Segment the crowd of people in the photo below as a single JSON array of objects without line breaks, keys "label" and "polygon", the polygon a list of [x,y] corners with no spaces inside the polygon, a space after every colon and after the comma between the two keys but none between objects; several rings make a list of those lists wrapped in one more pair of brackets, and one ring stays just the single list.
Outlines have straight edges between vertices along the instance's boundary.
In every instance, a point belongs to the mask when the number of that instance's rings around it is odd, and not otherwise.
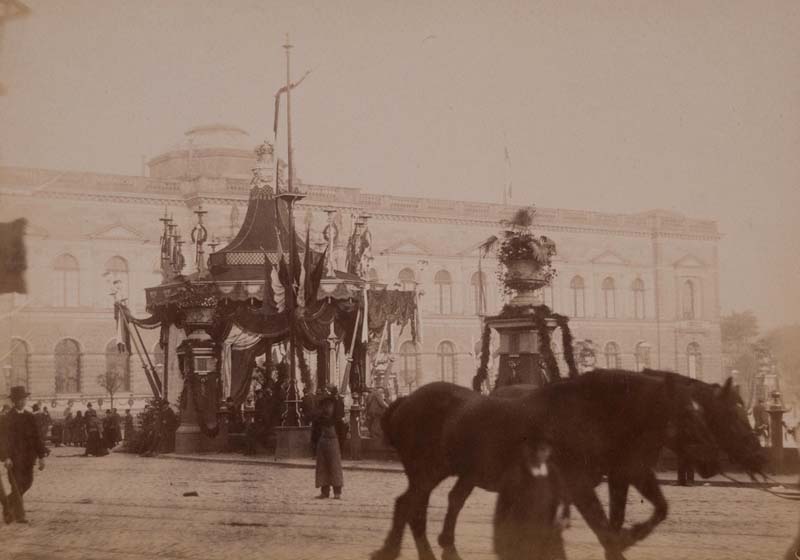
[{"label": "crowd of people", "polygon": [[[85,456],[102,456],[106,455],[123,440],[123,423],[128,423],[119,414],[116,408],[107,409],[101,418],[94,406],[88,402],[86,412],[77,411],[73,416],[71,409],[66,411],[63,420],[53,432],[53,444],[58,445],[85,447]],[[126,410],[126,419],[131,417],[130,410]]]}]

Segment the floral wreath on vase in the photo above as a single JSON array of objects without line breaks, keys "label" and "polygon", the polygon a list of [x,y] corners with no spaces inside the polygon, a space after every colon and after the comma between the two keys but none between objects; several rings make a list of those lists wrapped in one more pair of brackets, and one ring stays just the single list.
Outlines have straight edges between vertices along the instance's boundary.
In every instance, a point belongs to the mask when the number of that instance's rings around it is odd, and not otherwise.
[{"label": "floral wreath on vase", "polygon": [[556,271],[552,264],[552,257],[556,255],[556,244],[546,236],[536,236],[531,229],[536,211],[535,206],[518,209],[513,218],[505,224],[507,226],[496,250],[498,262],[497,277],[504,293],[509,296],[519,288],[520,277],[511,269],[511,264],[522,261],[533,262],[539,269],[539,279],[545,285],[549,284],[556,275]]}]

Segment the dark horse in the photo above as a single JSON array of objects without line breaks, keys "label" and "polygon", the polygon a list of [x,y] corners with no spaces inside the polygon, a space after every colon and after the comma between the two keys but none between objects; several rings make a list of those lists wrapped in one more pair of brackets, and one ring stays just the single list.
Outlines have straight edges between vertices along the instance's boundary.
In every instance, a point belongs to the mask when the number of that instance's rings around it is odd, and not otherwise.
[{"label": "dark horse", "polygon": [[[687,389],[692,400],[699,405],[706,423],[718,445],[726,454],[731,461],[741,467],[754,479],[756,474],[762,474],[766,459],[756,434],[750,425],[742,399],[734,389],[730,377],[723,385],[711,384],[672,372],[646,369],[641,374],[663,381],[669,380]],[[610,526],[613,531],[619,531],[623,527],[629,487],[636,481],[628,478],[628,472],[608,472],[609,504],[609,518]],[[533,386],[518,385],[501,388],[494,395],[510,398],[527,396],[538,389]],[[655,509],[666,513],[667,504],[660,492],[653,496],[657,501],[653,502]],[[680,452],[681,443],[675,438],[666,440],[666,445],[676,452]],[[614,370],[595,369],[598,375],[613,373]]]},{"label": "dark horse", "polygon": [[671,437],[680,442],[681,451],[705,478],[719,473],[718,450],[697,402],[693,400],[687,388],[670,378],[662,379],[621,371],[585,374],[581,377],[555,382],[516,398],[486,397],[465,388],[446,383],[431,383],[391,405],[383,420],[385,436],[401,457],[410,486],[396,501],[392,526],[383,547],[372,556],[374,560],[396,559],[406,522],[410,526],[421,560],[435,559],[426,534],[426,518],[429,495],[447,476],[459,477],[448,497],[448,508],[439,542],[447,559],[459,559],[453,539],[457,515],[475,486],[494,492],[502,473],[519,451],[522,442],[543,433],[555,442],[554,459],[563,473],[572,501],[598,537],[610,560],[624,560],[622,550],[646,536],[666,515],[666,507],[656,510],[649,520],[626,531],[613,531],[594,489],[606,474],[619,473],[653,503],[665,503],[653,470],[660,451]]}]

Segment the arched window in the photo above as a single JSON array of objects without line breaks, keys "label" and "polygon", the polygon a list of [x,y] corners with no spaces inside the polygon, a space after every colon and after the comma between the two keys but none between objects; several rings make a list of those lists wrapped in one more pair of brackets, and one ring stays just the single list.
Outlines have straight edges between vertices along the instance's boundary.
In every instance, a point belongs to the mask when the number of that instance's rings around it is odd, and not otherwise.
[{"label": "arched window", "polygon": [[470,281],[472,297],[473,312],[477,315],[481,315],[486,313],[487,306],[486,295],[486,275],[481,271],[477,271],[472,276]]},{"label": "arched window", "polygon": [[694,379],[702,379],[702,356],[700,347],[698,343],[692,341],[687,348],[687,370],[688,376]]},{"label": "arched window", "polygon": [[116,340],[111,340],[106,347],[106,371],[109,376],[114,376],[118,378],[116,386],[116,390],[125,392],[130,391],[130,354],[127,349],[121,352],[118,347]]},{"label": "arched window", "polygon": [[437,351],[437,355],[439,362],[441,380],[453,383],[457,383],[457,374],[455,364],[455,348],[452,342],[444,341],[438,345]]},{"label": "arched window", "polygon": [[398,278],[398,283],[401,291],[414,291],[416,286],[416,280],[415,275],[413,270],[409,268],[405,268],[400,271]]},{"label": "arched window", "polygon": [[76,393],[80,392],[81,386],[81,358],[80,349],[78,343],[71,339],[63,339],[55,347],[55,377],[56,393]]},{"label": "arched window", "polygon": [[696,291],[694,282],[691,280],[687,280],[683,283],[682,292],[682,319],[694,319],[695,317]]},{"label": "arched window", "polygon": [[645,289],[643,280],[637,278],[632,284],[631,288],[633,293],[634,309],[634,319],[645,319]]},{"label": "arched window", "polygon": [[453,309],[452,304],[452,281],[450,273],[445,270],[441,270],[435,274],[434,283],[436,287],[437,301],[437,311],[439,314],[446,315],[452,314]]},{"label": "arched window", "polygon": [[369,282],[373,283],[377,283],[381,280],[379,280],[379,276],[377,270],[373,268],[368,269],[368,276],[367,278]]},{"label": "arched window", "polygon": [[615,283],[613,278],[608,277],[603,280],[601,287],[602,287],[604,308],[604,314],[605,318],[613,318],[616,316],[615,293]]},{"label": "arched window", "polygon": [[650,367],[650,345],[645,342],[641,342],[636,345],[635,352],[636,367],[636,371],[641,371],[645,369]]},{"label": "arched window", "polygon": [[11,368],[9,381],[11,386],[23,386],[29,389],[29,359],[30,355],[29,348],[26,342],[20,339],[12,338],[11,342],[10,361]]},{"label": "arched window", "polygon": [[572,295],[572,317],[585,317],[585,284],[583,278],[580,276],[574,276],[570,283],[570,288]]},{"label": "arched window", "polygon": [[399,349],[400,367],[400,371],[401,377],[404,383],[409,390],[416,385],[420,368],[420,359],[418,350],[415,344],[411,341],[407,341],[402,343]]},{"label": "arched window", "polygon": [[78,261],[72,256],[68,254],[63,254],[56,259],[53,264],[54,274],[53,303],[54,307],[75,307],[79,306],[80,299],[79,294],[79,274],[80,274]]},{"label": "arched window", "polygon": [[621,369],[621,364],[619,346],[614,342],[609,342],[604,346],[604,351],[606,364],[606,368],[611,369]]},{"label": "arched window", "polygon": [[109,283],[112,292],[116,291],[118,298],[124,300],[129,299],[129,271],[127,262],[123,257],[115,256],[110,259],[106,262],[104,276]]}]

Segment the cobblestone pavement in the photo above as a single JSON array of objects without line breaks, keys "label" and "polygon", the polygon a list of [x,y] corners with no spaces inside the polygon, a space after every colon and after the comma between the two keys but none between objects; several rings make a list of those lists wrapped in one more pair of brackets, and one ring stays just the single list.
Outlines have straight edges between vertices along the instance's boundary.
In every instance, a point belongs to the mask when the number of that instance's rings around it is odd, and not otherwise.
[{"label": "cobblestone pavement", "polygon": [[[55,449],[44,472],[36,473],[36,483],[25,499],[31,525],[0,526],[0,558],[19,560],[127,560],[144,558],[229,560],[235,558],[282,560],[323,559],[327,560],[364,559],[380,545],[387,531],[394,498],[406,487],[403,475],[390,472],[346,472],[344,501],[316,501],[312,470],[279,468],[265,465],[231,464],[141,458],[116,453],[104,458],[82,458],[78,449]],[[779,559],[798,528],[797,502],[780,500],[754,488],[666,487],[671,507],[670,516],[649,539],[627,552],[628,560],[693,559],[704,560]],[[492,559],[490,539],[493,495],[477,490],[463,511],[456,536],[464,559]],[[601,548],[580,518],[566,534],[570,559],[602,560]],[[429,512],[429,536],[434,544],[444,515],[448,482],[433,495]],[[628,515],[639,520],[649,514],[649,507],[632,495]],[[403,559],[417,558],[409,532],[404,539]],[[183,497],[183,493],[197,491],[198,497]]]}]

